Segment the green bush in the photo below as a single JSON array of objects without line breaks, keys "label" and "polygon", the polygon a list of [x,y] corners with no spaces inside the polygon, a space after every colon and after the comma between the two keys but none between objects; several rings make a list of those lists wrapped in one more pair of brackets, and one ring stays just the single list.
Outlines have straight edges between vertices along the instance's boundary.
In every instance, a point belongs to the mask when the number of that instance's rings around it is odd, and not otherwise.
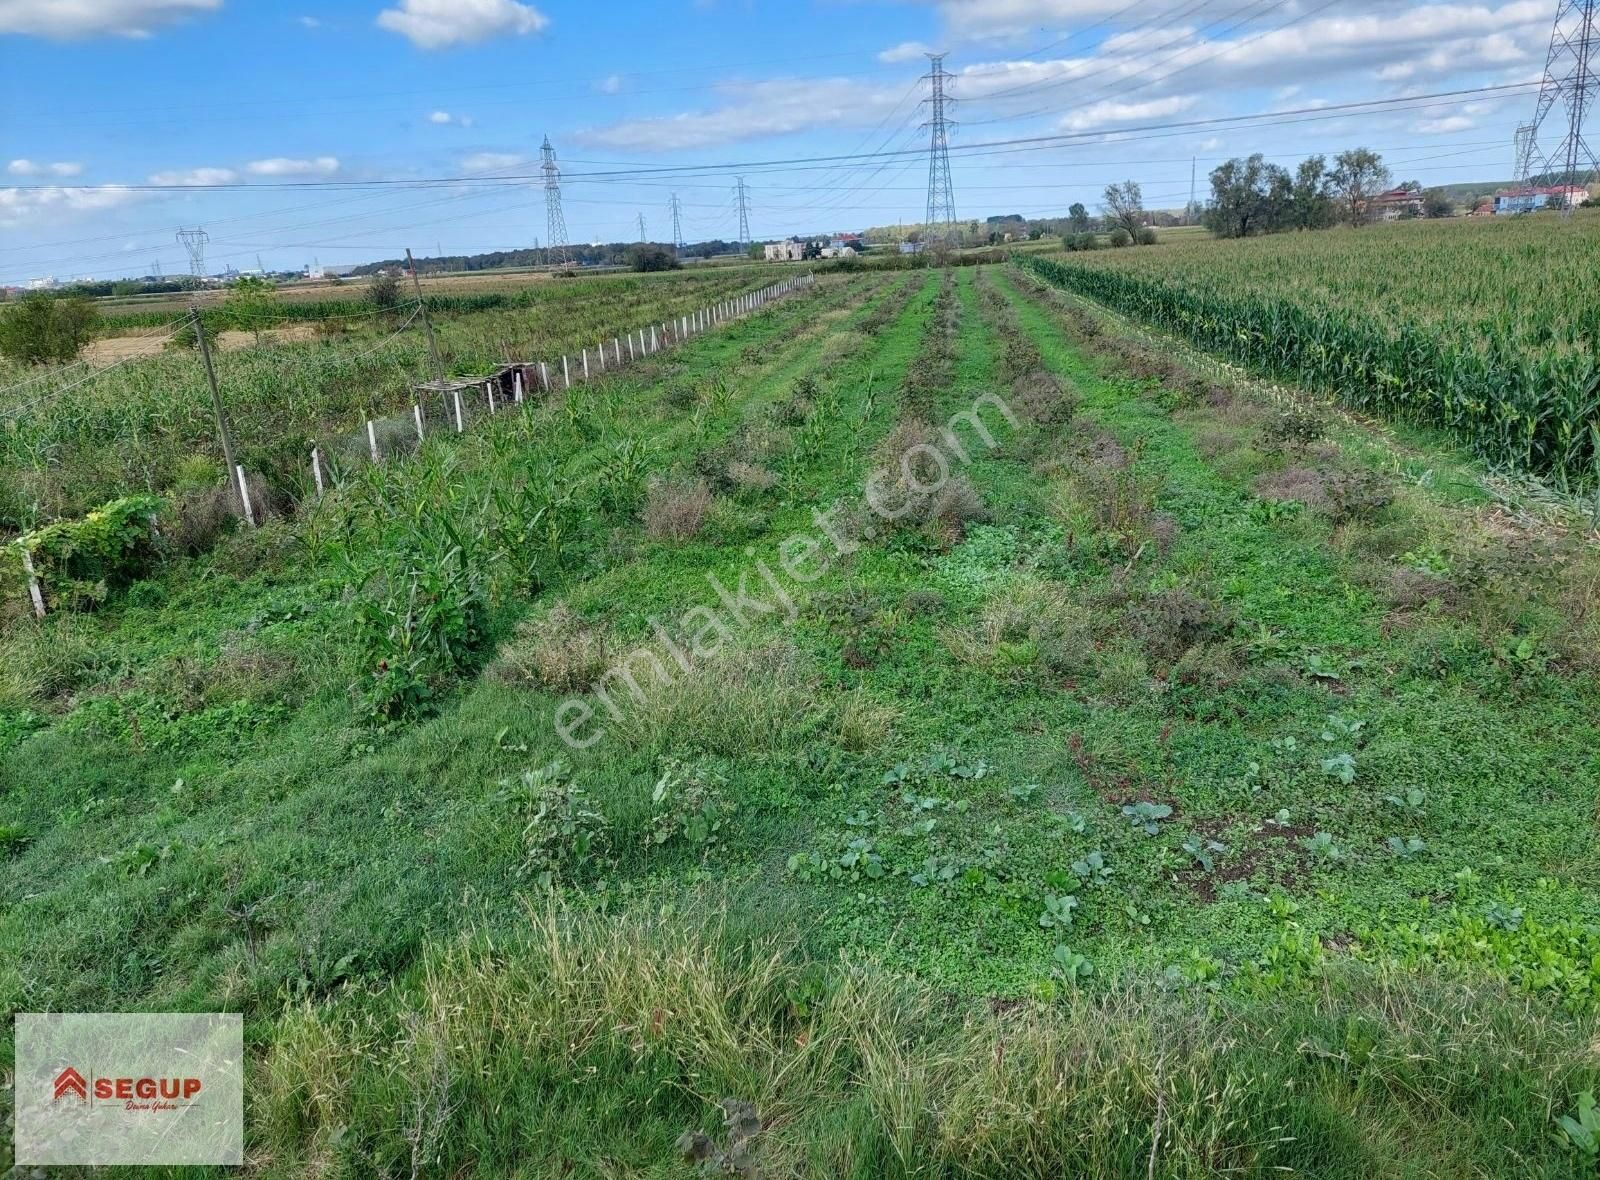
[{"label": "green bush", "polygon": [[29,555],[50,605],[70,609],[89,607],[104,601],[110,592],[124,587],[141,577],[158,556],[157,537],[152,525],[163,504],[154,496],[129,496],[114,500],[76,520],[59,521],[22,536],[16,543]]},{"label": "green bush", "polygon": [[58,298],[44,292],[25,296],[0,317],[0,354],[25,364],[71,361],[76,358],[83,345],[92,337],[99,320],[99,312],[91,301],[81,296]]}]

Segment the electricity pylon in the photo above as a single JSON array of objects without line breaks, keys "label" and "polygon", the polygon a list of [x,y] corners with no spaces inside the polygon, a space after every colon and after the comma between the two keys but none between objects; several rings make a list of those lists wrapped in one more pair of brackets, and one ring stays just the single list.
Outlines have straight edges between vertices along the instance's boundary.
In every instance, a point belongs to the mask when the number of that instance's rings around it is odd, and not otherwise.
[{"label": "electricity pylon", "polygon": [[743,247],[748,247],[751,240],[750,236],[748,212],[748,189],[742,176],[737,178],[736,191],[738,205],[739,227],[739,244]]},{"label": "electricity pylon", "polygon": [[204,252],[209,239],[205,229],[197,227],[193,229],[179,229],[176,234],[176,239],[185,249],[190,260],[190,271],[197,284],[204,280],[205,273]]},{"label": "electricity pylon", "polygon": [[560,172],[556,162],[554,150],[546,134],[541,149],[541,169],[544,179],[547,213],[547,263],[553,265],[565,265],[569,260],[567,232],[562,211],[560,187]]},{"label": "electricity pylon", "polygon": [[[1568,186],[1588,183],[1600,170],[1600,164],[1585,137],[1584,120],[1600,86],[1597,69],[1600,65],[1600,32],[1596,26],[1600,0],[1559,0],[1544,74],[1531,129],[1526,180],[1541,179],[1547,184]],[[1570,196],[1564,195],[1562,205],[1569,214],[1572,207]],[[1540,138],[1553,145],[1547,151],[1539,148]],[[1564,117],[1552,114],[1560,106]]]},{"label": "electricity pylon", "polygon": [[922,102],[930,108],[930,117],[922,126],[930,130],[928,185],[925,220],[925,233],[931,238],[937,238],[950,245],[955,241],[955,217],[953,191],[948,153],[948,131],[954,122],[947,117],[946,110],[954,102],[945,94],[945,81],[951,77],[943,68],[944,53],[926,55],[931,63],[930,72],[923,78],[930,83],[930,96]]}]

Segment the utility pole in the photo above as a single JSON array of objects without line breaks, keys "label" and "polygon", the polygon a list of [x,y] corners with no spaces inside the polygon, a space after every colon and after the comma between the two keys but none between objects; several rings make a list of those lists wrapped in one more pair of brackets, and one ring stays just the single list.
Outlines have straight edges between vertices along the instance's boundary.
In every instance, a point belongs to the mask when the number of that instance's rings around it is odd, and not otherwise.
[{"label": "utility pole", "polygon": [[678,194],[674,192],[670,195],[669,203],[672,225],[673,243],[675,247],[681,248],[684,244],[681,228],[681,204]]},{"label": "utility pole", "polygon": [[434,378],[434,382],[442,398],[444,395],[444,382],[442,366],[433,330],[420,287],[420,282],[411,251],[408,246],[406,253],[407,263],[413,279],[414,291],[424,324]]},{"label": "utility pole", "polygon": [[749,227],[748,208],[748,189],[743,176],[738,176],[735,190],[737,196],[739,223],[739,242],[742,247],[748,248],[751,240]]},{"label": "utility pole", "polygon": [[228,482],[234,486],[244,517],[254,525],[254,515],[238,468],[230,423],[222,401],[202,318],[198,305],[192,300],[188,312],[207,376],[214,414],[226,466]]},{"label": "utility pole", "polygon": [[546,134],[541,149],[541,169],[544,179],[547,214],[547,264],[552,265],[565,265],[568,261],[568,238],[561,205],[560,182],[560,173],[556,162],[554,150]]},{"label": "utility pole", "polygon": [[945,94],[945,81],[951,77],[943,68],[944,53],[926,55],[931,63],[930,72],[923,77],[930,85],[930,96],[922,102],[930,108],[930,118],[922,126],[930,130],[928,184],[925,219],[926,225],[925,233],[930,237],[941,235],[945,245],[954,245],[956,235],[953,191],[948,153],[948,130],[955,122],[947,118],[946,110],[954,102]]},{"label": "utility pole", "polygon": [[[1559,0],[1543,79],[1529,136],[1528,166],[1530,174],[1521,179],[1533,181],[1532,171],[1536,166],[1544,182],[1565,187],[1586,184],[1600,172],[1600,163],[1585,137],[1584,120],[1600,89],[1600,30],[1596,25],[1600,0]],[[1536,144],[1541,131],[1558,131],[1559,136],[1550,152],[1541,152]],[[1562,192],[1563,213],[1570,215],[1573,205],[1570,192]],[[1565,120],[1548,118],[1558,103],[1565,108]]]}]

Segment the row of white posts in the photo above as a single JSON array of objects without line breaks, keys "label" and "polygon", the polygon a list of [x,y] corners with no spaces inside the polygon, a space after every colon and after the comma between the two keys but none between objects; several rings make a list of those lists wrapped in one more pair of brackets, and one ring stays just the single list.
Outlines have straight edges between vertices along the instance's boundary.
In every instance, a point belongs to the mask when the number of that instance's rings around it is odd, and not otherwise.
[{"label": "row of white posts", "polygon": [[[542,392],[571,389],[576,369],[578,381],[587,382],[611,368],[622,368],[625,348],[628,363],[646,357],[728,321],[750,313],[780,297],[813,285],[814,275],[806,274],[696,310],[678,318],[640,328],[610,342],[600,341],[593,351],[583,348],[576,364],[565,353],[560,358],[558,376],[554,364],[543,361],[512,366],[512,402],[520,405],[524,400],[524,372],[528,373],[530,385],[536,380]],[[449,391],[450,404],[446,407],[456,433],[464,433],[466,416],[460,387]],[[311,466],[318,498],[325,493],[327,480],[320,448],[312,447]],[[491,416],[498,412],[499,397],[496,389],[504,374],[484,381],[483,390]],[[375,463],[383,461],[373,420],[365,422],[370,456]],[[426,419],[421,403],[413,403],[413,423],[419,443],[426,437]]]},{"label": "row of white posts", "polygon": [[[814,284],[814,275],[806,274],[702,308],[673,320],[651,325],[598,344],[594,352],[597,368],[591,368],[591,351],[586,348],[580,352],[581,380],[589,381],[596,370],[603,374],[608,367],[621,368],[625,345],[628,363],[642,358],[753,311],[780,297]],[[513,402],[520,404],[524,399],[523,373],[537,371],[539,387],[547,393],[555,389],[552,367],[543,361],[513,367]],[[20,550],[34,612],[41,620],[46,615],[46,603],[40,580],[26,547]],[[311,466],[318,498],[325,493],[327,479],[319,447],[312,447]],[[233,474],[237,480],[249,525],[256,525],[244,468],[239,464]],[[465,428],[465,413],[459,387],[450,391],[455,431],[460,434]],[[365,422],[371,460],[382,462],[374,420]],[[560,389],[570,389],[574,379],[569,356],[560,357]],[[421,403],[413,403],[413,420],[419,443],[425,436],[425,417]],[[499,376],[483,383],[490,414],[498,413],[495,388]]]}]

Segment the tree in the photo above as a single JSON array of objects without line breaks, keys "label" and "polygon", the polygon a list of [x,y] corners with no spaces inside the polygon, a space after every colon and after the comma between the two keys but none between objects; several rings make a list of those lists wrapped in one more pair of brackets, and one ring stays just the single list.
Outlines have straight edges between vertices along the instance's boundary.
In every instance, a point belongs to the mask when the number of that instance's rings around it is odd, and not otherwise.
[{"label": "tree", "polygon": [[1432,219],[1451,217],[1454,213],[1456,207],[1442,188],[1433,188],[1425,191],[1423,195],[1423,216]]},{"label": "tree", "polygon": [[1138,230],[1144,223],[1144,211],[1142,203],[1142,191],[1137,181],[1127,180],[1119,184],[1111,184],[1104,190],[1103,207],[1108,222],[1113,229],[1119,228],[1125,231],[1131,241],[1137,241]]},{"label": "tree", "polygon": [[1345,217],[1354,225],[1364,225],[1370,216],[1370,198],[1384,190],[1392,181],[1390,170],[1384,165],[1379,154],[1367,148],[1356,148],[1339,154],[1329,178],[1332,189],[1338,195],[1343,206]]},{"label": "tree", "polygon": [[387,271],[378,271],[372,277],[367,288],[367,299],[377,309],[384,312],[394,312],[399,306],[402,299],[398,280],[395,275]]},{"label": "tree", "polygon": [[1090,221],[1088,213],[1084,205],[1080,202],[1075,202],[1069,207],[1068,220],[1071,232],[1078,233],[1087,232],[1090,228]]},{"label": "tree", "polygon": [[1262,154],[1258,153],[1244,159],[1231,159],[1214,169],[1210,176],[1212,199],[1205,216],[1205,224],[1216,236],[1226,238],[1244,237],[1276,228],[1275,207],[1285,200],[1286,173],[1275,165],[1267,164]]},{"label": "tree", "polygon": [[1329,227],[1335,221],[1335,211],[1325,159],[1323,155],[1313,155],[1302,161],[1297,167],[1290,189],[1290,199],[1287,214],[1288,224],[1297,229],[1317,229]]},{"label": "tree", "polygon": [[47,293],[37,292],[26,296],[11,306],[4,316],[0,316],[0,354],[24,364],[38,364],[53,361],[66,362],[76,358],[83,345],[92,337],[99,320],[99,311],[90,300],[82,296],[58,298]]},{"label": "tree", "polygon": [[636,272],[656,272],[678,269],[682,266],[674,250],[662,245],[650,243],[641,243],[628,248],[625,254],[626,262]]},{"label": "tree", "polygon": [[270,318],[276,305],[276,287],[270,280],[256,276],[243,276],[234,283],[225,302],[225,308],[236,320],[253,331],[256,344],[260,345],[263,322]]}]

